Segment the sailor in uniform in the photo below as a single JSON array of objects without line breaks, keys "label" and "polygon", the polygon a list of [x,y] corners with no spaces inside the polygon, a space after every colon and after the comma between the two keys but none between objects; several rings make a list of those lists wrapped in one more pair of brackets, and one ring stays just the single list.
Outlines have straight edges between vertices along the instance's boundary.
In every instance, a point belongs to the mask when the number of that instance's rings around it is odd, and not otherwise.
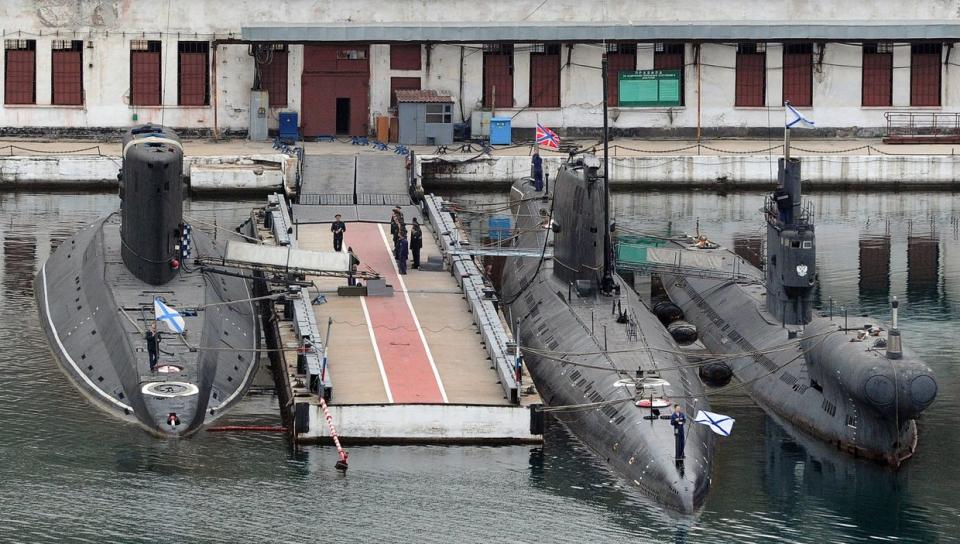
[{"label": "sailor in uniform", "polygon": [[158,363],[159,344],[161,340],[160,334],[157,330],[156,322],[151,324],[150,329],[146,331],[145,336],[149,358],[149,364],[151,373],[155,371]]},{"label": "sailor in uniform", "polygon": [[684,459],[685,435],[685,427],[686,417],[678,404],[674,404],[674,413],[670,417],[670,422],[674,429],[676,450],[675,457],[678,464]]},{"label": "sailor in uniform", "polygon": [[331,231],[333,234],[333,245],[334,251],[339,252],[342,250],[343,236],[346,229],[346,225],[341,219],[341,214],[335,214],[335,220],[331,225]]}]

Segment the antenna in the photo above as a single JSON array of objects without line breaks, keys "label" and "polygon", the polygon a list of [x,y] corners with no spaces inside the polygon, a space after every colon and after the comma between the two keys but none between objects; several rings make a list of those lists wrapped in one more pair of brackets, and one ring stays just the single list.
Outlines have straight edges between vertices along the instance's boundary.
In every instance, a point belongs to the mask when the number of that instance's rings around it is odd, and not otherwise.
[{"label": "antenna", "polygon": [[610,178],[609,172],[608,123],[608,61],[605,47],[602,59],[603,99],[603,160],[604,182],[604,209],[603,218],[604,226],[603,249],[604,253],[603,262],[603,274],[601,284],[601,290],[607,294],[612,293],[614,284],[612,272],[613,266],[610,233],[610,225],[609,208],[610,204],[609,187]]}]

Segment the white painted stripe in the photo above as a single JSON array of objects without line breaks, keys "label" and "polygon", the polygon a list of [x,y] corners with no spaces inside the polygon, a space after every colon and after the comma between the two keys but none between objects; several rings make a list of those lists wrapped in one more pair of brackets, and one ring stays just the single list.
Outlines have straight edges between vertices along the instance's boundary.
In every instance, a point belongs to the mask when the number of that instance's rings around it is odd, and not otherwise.
[{"label": "white painted stripe", "polygon": [[364,317],[375,356],[381,376],[388,403],[392,403],[394,402],[390,387],[389,386],[382,359],[378,348],[374,330],[372,325],[367,306],[365,302],[365,297],[360,297],[360,300]]},{"label": "white painted stripe", "polygon": [[[396,259],[392,259],[392,263],[397,275],[401,290],[416,327],[420,339],[431,367],[443,401],[445,403],[449,402],[440,376],[430,349],[428,345],[420,323],[411,301],[404,281],[399,272]],[[390,245],[385,233],[381,225],[376,225],[389,254],[393,255],[393,250]]]},{"label": "white painted stripe", "polygon": [[49,296],[44,265],[41,269],[43,288],[44,307],[47,319],[53,333],[54,338],[61,351],[66,359],[76,372],[87,384],[91,389],[105,398],[106,400],[124,410],[129,410],[132,414],[133,411],[131,407],[117,400],[95,385],[89,377],[83,372],[72,358],[61,341],[58,332],[50,314],[49,301]]}]

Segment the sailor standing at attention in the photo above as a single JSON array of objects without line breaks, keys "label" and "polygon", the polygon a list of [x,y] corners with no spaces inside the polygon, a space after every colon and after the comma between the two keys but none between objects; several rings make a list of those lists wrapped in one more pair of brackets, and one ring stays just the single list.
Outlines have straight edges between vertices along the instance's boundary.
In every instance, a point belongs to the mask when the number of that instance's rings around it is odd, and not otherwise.
[{"label": "sailor standing at attention", "polygon": [[335,214],[335,220],[331,225],[331,231],[333,234],[333,243],[334,251],[339,252],[342,250],[343,239],[343,235],[346,229],[346,225],[341,219],[341,214]]},{"label": "sailor standing at attention", "polygon": [[157,330],[156,322],[151,324],[150,329],[146,331],[145,335],[149,360],[150,371],[155,373],[158,361],[159,344],[161,340],[160,334]]},{"label": "sailor standing at attention", "polygon": [[674,404],[674,411],[670,417],[670,422],[674,429],[676,449],[676,460],[679,464],[684,458],[685,436],[685,427],[686,417],[678,404]]},{"label": "sailor standing at attention", "polygon": [[411,236],[409,247],[412,254],[412,269],[419,269],[420,265],[420,251],[422,247],[422,231],[417,218],[412,217]]},{"label": "sailor standing at attention", "polygon": [[402,229],[396,247],[396,257],[399,273],[402,275],[406,275],[408,252],[408,244],[405,229]]}]

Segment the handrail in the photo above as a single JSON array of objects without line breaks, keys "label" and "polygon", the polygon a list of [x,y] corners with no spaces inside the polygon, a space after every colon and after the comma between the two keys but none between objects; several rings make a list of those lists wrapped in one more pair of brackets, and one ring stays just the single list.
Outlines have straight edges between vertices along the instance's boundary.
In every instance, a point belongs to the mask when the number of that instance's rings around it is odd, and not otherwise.
[{"label": "handrail", "polygon": [[925,136],[960,135],[960,112],[916,111],[890,111],[883,114],[886,120],[886,136]]}]

